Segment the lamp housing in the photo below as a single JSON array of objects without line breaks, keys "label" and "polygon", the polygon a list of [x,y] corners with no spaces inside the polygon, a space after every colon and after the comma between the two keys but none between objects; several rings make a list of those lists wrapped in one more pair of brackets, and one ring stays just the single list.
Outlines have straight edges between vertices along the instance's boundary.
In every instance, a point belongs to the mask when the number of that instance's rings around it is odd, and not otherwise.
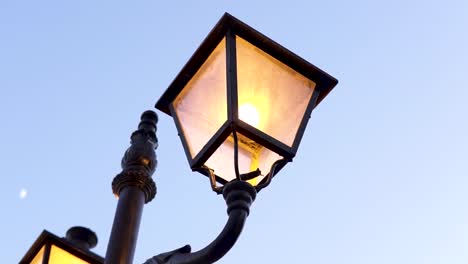
[{"label": "lamp housing", "polygon": [[[44,230],[30,248],[20,262],[20,264],[61,264],[65,263],[70,264],[103,264],[104,260],[102,257],[92,252],[88,248],[89,246],[94,247],[97,242],[97,236],[91,237],[91,242],[83,243],[83,240],[75,241],[65,238],[61,238],[53,234],[46,230]],[[69,231],[76,231],[76,229],[82,227],[76,227],[69,230]]]},{"label": "lamp housing", "polygon": [[[191,169],[209,176],[212,172],[217,183],[223,185],[236,178],[236,170],[243,175],[250,175],[243,179],[255,186],[260,184],[266,180],[273,164],[280,159],[291,160],[295,156],[312,110],[329,94],[338,81],[328,74],[229,14],[225,13],[167,89],[156,104],[156,108],[173,117]],[[278,172],[286,163],[282,163],[273,171]],[[236,169],[236,154],[238,164]]]}]

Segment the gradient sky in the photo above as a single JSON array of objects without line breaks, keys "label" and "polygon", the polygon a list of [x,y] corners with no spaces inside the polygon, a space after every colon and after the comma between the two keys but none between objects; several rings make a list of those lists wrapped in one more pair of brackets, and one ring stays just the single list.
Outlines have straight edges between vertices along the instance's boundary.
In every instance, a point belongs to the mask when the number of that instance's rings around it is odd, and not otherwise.
[{"label": "gradient sky", "polygon": [[[62,237],[68,228],[75,225],[87,226],[96,232],[100,240],[95,252],[104,256],[116,205],[110,186],[113,178],[120,170],[120,160],[143,111],[150,109],[224,12],[230,13],[339,79],[340,83],[313,113],[297,156],[258,197],[253,206],[244,231],[236,246],[219,263],[410,264],[468,264],[468,105],[468,2],[464,0],[322,1],[102,1],[0,0],[0,156],[2,180],[0,230],[1,263],[17,263],[44,228]],[[154,177],[159,190],[155,200],[145,206],[134,263],[140,263],[154,255],[189,243],[196,251],[210,242],[222,228],[227,218],[223,199],[211,191],[207,178],[190,171],[173,122],[169,117],[159,113],[158,136],[161,144],[157,151],[159,164]],[[19,198],[22,187],[29,192],[24,199]]]}]

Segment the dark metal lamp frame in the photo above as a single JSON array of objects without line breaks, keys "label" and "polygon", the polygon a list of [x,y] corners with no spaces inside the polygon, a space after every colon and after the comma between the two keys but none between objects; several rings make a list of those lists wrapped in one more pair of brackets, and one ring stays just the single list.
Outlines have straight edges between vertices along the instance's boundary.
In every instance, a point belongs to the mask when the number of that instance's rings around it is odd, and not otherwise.
[{"label": "dark metal lamp frame", "polygon": [[20,262],[20,264],[29,264],[45,245],[44,257],[43,259],[44,263],[49,263],[47,261],[50,255],[52,245],[54,245],[81,259],[90,263],[91,264],[100,264],[104,263],[104,258],[84,248],[80,247],[64,238],[61,238],[51,233],[46,230],[44,230],[33,244],[25,255]]},{"label": "dark metal lamp frame", "polygon": [[[238,132],[280,155],[289,161],[295,156],[312,110],[319,104],[338,82],[336,79],[282,46],[226,12],[195,52],[156,104],[156,108],[173,117],[180,136],[189,163],[192,170],[200,172],[210,177],[210,170],[203,169],[205,163],[221,144],[233,133]],[[314,82],[316,86],[307,107],[292,146],[287,145],[267,134],[240,120],[238,116],[236,42],[237,35]],[[196,156],[192,158],[183,129],[173,105],[173,102],[223,39],[226,40],[227,111],[228,115],[227,120],[205,145]],[[228,182],[215,174],[216,181],[223,185]],[[276,166],[275,173],[279,171],[287,162],[283,162]],[[274,174],[269,177],[264,177],[263,181],[268,181]]]},{"label": "dark metal lamp frame", "polygon": [[[156,108],[174,117],[180,135],[192,170],[200,170],[208,159],[230,134],[238,132],[284,157],[273,164],[269,175],[261,185],[267,186],[273,175],[295,156],[311,112],[333,88],[337,84],[337,80],[237,19],[226,13],[204,41],[157,103]],[[242,121],[238,118],[237,91],[236,45],[235,36],[239,36],[316,83],[315,89],[301,122],[292,146],[288,146]],[[84,252],[65,241],[46,231],[37,240],[20,263],[29,263],[43,246],[47,244],[46,251],[50,253],[50,245],[53,244],[93,264],[101,263],[110,264],[132,264],[144,204],[149,202],[156,196],[156,186],[152,176],[156,168],[157,162],[155,150],[159,145],[156,135],[158,116],[152,111],[145,111],[142,116],[138,128],[131,136],[131,145],[127,150],[122,160],[122,171],[113,179],[112,190],[119,198],[105,259],[89,252]],[[182,129],[172,105],[177,96],[202,65],[223,38],[226,38],[226,59],[228,120],[192,160]],[[228,220],[224,228],[214,241],[200,251],[192,252],[189,245],[150,258],[145,264],[211,264],[222,258],[232,247],[240,235],[258,190],[247,182],[238,179],[227,182],[214,174],[215,180],[224,185],[219,190],[223,195],[227,205]],[[205,175],[210,175],[210,171],[202,170]]]}]

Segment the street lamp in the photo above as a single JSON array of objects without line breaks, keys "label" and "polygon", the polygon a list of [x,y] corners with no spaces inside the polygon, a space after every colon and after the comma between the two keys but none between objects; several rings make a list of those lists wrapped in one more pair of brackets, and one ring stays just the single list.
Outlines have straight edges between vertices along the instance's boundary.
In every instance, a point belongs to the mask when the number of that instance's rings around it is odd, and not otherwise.
[{"label": "street lamp", "polygon": [[220,193],[225,184],[235,179],[249,182],[259,190],[267,186],[274,175],[295,156],[312,110],[331,90],[337,84],[337,80],[232,16],[226,13],[210,33],[156,104],[156,108],[173,117],[188,159],[191,169],[209,176],[213,190]]},{"label": "street lamp", "polygon": [[[181,139],[191,169],[208,176],[213,190],[226,200],[228,219],[225,226],[217,238],[203,249],[192,253],[189,245],[147,259],[146,264],[207,264],[216,262],[230,250],[240,235],[252,204],[258,192],[269,185],[274,175],[295,156],[311,112],[337,84],[337,80],[237,19],[226,13],[213,29],[156,104],[156,108],[173,117]],[[119,198],[104,263],[109,264],[132,264],[144,204],[149,202],[156,196],[156,185],[151,176],[155,171],[157,163],[155,150],[159,144],[156,135],[158,116],[152,111],[147,111],[142,114],[138,128],[131,136],[131,145],[126,151],[121,163],[123,169],[112,181],[113,193]],[[36,246],[31,259],[44,247],[44,252],[49,252],[51,247]]]},{"label": "street lamp", "polygon": [[61,238],[45,230],[40,235],[25,255],[20,262],[20,264],[100,264],[104,263],[104,259],[89,250],[96,246],[97,242],[97,238],[96,234],[87,228],[81,227],[72,227],[67,232],[65,238]]}]

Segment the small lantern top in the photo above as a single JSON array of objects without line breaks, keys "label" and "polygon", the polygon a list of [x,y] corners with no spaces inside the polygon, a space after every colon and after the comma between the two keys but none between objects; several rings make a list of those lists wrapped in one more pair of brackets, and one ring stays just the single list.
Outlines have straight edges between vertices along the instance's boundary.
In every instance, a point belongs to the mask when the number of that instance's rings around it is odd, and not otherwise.
[{"label": "small lantern top", "polygon": [[43,231],[24,256],[20,262],[20,264],[41,264],[45,263],[52,264],[70,263],[91,264],[100,264],[104,263],[104,258],[88,250],[97,244],[97,237],[91,230],[81,227],[73,227],[67,231],[67,238],[61,238],[53,234],[46,230]]}]

